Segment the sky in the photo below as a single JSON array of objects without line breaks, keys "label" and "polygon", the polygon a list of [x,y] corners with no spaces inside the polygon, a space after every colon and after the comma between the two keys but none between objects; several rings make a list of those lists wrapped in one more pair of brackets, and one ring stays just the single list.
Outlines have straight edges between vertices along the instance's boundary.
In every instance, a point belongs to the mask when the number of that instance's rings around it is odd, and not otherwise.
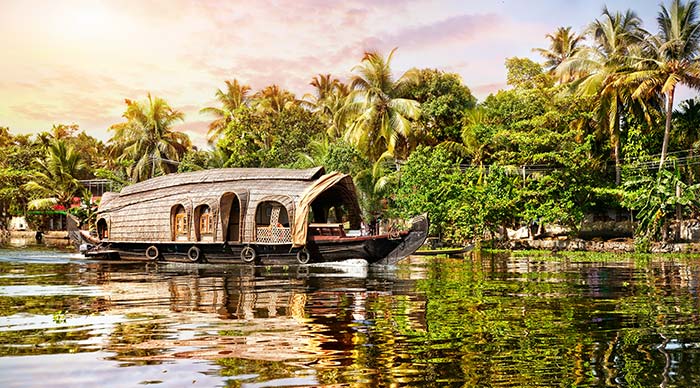
[{"label": "sky", "polygon": [[[517,56],[542,61],[532,48],[549,47],[545,35],[565,25],[579,32],[600,15],[605,4],[612,11],[632,9],[641,17],[647,30],[655,32],[659,1],[535,0],[455,0],[342,0],[243,1],[209,0],[0,0],[0,124],[16,134],[48,131],[55,124],[78,124],[81,130],[104,141],[110,138],[109,126],[123,121],[124,99],[144,100],[148,93],[164,98],[171,106],[185,113],[185,121],[174,128],[187,133],[196,145],[204,146],[207,127],[212,118],[199,113],[200,108],[218,105],[214,97],[216,90],[225,88],[224,81],[236,79],[256,91],[274,83],[295,93],[299,98],[313,89],[308,84],[315,75],[328,73],[347,81],[366,50],[377,50],[385,54],[397,47],[391,65],[396,77],[411,68],[434,68],[458,74],[479,100],[506,86],[505,58]],[[676,97],[677,101],[697,95],[686,88]]]}]

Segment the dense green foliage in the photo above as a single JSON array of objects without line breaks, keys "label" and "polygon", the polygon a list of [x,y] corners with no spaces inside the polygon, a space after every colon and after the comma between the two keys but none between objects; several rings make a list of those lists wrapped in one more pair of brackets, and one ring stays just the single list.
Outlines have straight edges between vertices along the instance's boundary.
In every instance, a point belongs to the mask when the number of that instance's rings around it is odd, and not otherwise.
[{"label": "dense green foliage", "polygon": [[298,106],[290,105],[289,107],[270,113],[245,107],[236,110],[234,118],[226,129],[223,139],[217,145],[229,156],[226,165],[232,167],[274,167],[290,165],[294,163],[298,152],[306,151],[308,144],[313,137],[323,133],[325,128],[319,119],[310,112]]},{"label": "dense green foliage", "polygon": [[410,83],[404,92],[407,97],[420,103],[421,115],[415,124],[417,128],[416,133],[428,143],[437,143],[445,141],[459,141],[461,135],[463,122],[465,114],[476,106],[476,100],[467,86],[463,85],[459,76],[453,73],[447,73],[433,69],[423,69],[414,71],[413,77],[415,82]]}]

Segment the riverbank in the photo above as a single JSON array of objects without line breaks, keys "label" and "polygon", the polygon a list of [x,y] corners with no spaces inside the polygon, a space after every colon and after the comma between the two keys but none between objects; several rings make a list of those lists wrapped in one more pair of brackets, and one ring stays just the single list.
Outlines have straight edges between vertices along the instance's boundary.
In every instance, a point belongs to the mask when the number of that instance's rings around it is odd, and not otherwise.
[{"label": "riverbank", "polygon": [[[541,239],[512,239],[504,243],[494,244],[492,245],[511,250],[538,250],[561,251],[604,252],[619,253],[635,253],[635,240],[630,238],[620,238],[608,240],[587,240],[576,238],[553,237]],[[37,241],[36,231],[3,231],[0,240],[0,245],[8,247],[19,247],[42,246],[65,249],[72,247],[67,231],[53,231],[42,233],[41,241]],[[659,242],[649,244],[648,253],[700,253],[700,242],[680,242],[674,243]],[[426,255],[426,251],[420,251],[416,254]]]},{"label": "riverbank", "polygon": [[[535,250],[568,251],[607,252],[632,253],[636,251],[635,240],[628,238],[622,238],[605,241],[595,240],[586,240],[575,238],[568,238],[564,239],[556,238],[550,238],[546,239],[520,239],[508,241],[507,248],[514,250]],[[700,253],[700,242],[678,242],[674,243],[666,242],[658,242],[654,243],[650,243],[649,247],[642,250],[651,253]]]},{"label": "riverbank", "polygon": [[10,247],[18,247],[41,246],[56,248],[67,248],[72,247],[67,231],[55,231],[43,232],[38,236],[36,231],[26,230],[28,231],[2,231],[0,242],[0,245]]}]

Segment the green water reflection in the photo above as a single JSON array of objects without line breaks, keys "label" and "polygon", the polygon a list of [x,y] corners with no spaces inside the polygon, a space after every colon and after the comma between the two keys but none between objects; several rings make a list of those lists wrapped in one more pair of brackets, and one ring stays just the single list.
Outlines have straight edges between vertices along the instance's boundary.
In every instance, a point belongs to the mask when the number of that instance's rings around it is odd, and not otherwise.
[{"label": "green water reflection", "polygon": [[182,386],[183,381],[200,386],[419,386],[508,387],[639,386],[688,387],[700,384],[700,261],[693,257],[646,257],[572,254],[544,255],[477,254],[463,258],[411,258],[395,268],[343,265],[335,267],[265,267],[89,262],[58,252],[0,252],[0,386],[44,386],[42,376],[57,386],[85,385],[114,386],[137,385]]}]

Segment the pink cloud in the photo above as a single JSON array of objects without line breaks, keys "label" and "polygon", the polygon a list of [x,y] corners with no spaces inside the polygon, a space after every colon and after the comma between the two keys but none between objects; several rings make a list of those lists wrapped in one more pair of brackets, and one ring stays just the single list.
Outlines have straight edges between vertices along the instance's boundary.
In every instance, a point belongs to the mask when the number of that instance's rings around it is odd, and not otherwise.
[{"label": "pink cloud", "polygon": [[481,84],[470,87],[471,91],[480,99],[482,99],[489,95],[498,91],[506,88],[507,84],[504,82],[502,83],[495,83]]},{"label": "pink cloud", "polygon": [[400,44],[404,47],[415,49],[426,46],[438,46],[444,44],[463,43],[480,39],[481,34],[486,34],[490,31],[500,28],[503,23],[502,18],[497,15],[493,14],[476,15],[472,14],[465,14],[438,21],[434,23],[416,27],[410,27],[403,30],[394,35],[383,40],[392,44]]},{"label": "pink cloud", "polygon": [[196,146],[201,149],[207,147],[207,134],[209,127],[209,121],[189,121],[185,123],[173,126],[174,131],[182,132],[188,135],[192,143]]},{"label": "pink cloud", "polygon": [[[109,125],[121,121],[125,98],[141,100],[149,93],[163,98],[186,113],[186,122],[179,127],[203,139],[210,118],[198,114],[200,107],[217,105],[214,95],[218,88],[224,88],[224,80],[236,79],[253,87],[253,92],[271,84],[277,84],[300,97],[311,89],[309,82],[314,75],[327,72],[346,82],[366,50],[375,49],[385,53],[398,46],[392,67],[396,76],[411,67],[430,67],[457,72],[463,76],[466,84],[475,83],[474,94],[492,92],[505,78],[503,56],[521,55],[511,47],[521,47],[528,53],[531,47],[543,46],[544,31],[524,23],[516,23],[498,11],[502,6],[486,4],[436,3],[423,1],[359,0],[332,2],[324,0],[303,0],[281,4],[272,0],[253,2],[218,0],[199,1],[183,0],[156,0],[145,2],[69,2],[47,8],[28,0],[10,2],[11,16],[0,15],[0,35],[16,37],[11,43],[0,42],[0,51],[14,53],[1,64],[0,87],[3,92],[0,101],[1,125],[23,128],[49,127],[56,122],[76,122],[95,133],[103,133]],[[89,33],[64,24],[65,20],[86,21],[75,17],[92,8],[103,11],[106,18]],[[53,21],[54,27],[29,28],[16,20],[31,19],[37,26]],[[38,13],[35,9],[48,9],[62,14]],[[532,36],[537,36],[536,44],[531,44]],[[63,36],[64,29],[73,34]]]}]

